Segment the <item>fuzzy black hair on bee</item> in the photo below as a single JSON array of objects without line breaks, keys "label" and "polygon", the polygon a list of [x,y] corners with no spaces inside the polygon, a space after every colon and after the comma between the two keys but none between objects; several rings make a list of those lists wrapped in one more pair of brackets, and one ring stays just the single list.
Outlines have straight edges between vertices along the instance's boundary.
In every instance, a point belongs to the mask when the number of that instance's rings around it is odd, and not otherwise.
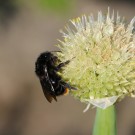
[{"label": "fuzzy black hair on bee", "polygon": [[[56,95],[57,96],[63,95],[67,93],[68,93],[68,91],[72,89],[75,90],[77,89],[75,88],[69,84],[65,82],[57,72],[59,71],[71,61],[69,60],[65,62],[60,62],[60,61],[57,56],[56,56],[51,52],[43,52],[45,53],[41,53],[37,60],[35,64],[35,72],[39,79],[45,96],[47,100],[47,101],[51,103],[53,99],[56,101],[57,101]],[[56,64],[59,63],[61,64]]]}]

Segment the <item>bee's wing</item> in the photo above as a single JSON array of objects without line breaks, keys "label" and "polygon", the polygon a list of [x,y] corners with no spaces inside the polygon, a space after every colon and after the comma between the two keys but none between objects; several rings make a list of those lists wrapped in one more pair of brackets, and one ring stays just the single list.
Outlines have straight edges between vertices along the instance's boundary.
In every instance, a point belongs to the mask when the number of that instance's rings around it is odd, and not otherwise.
[{"label": "bee's wing", "polygon": [[56,101],[57,101],[57,99],[55,95],[49,93],[49,89],[53,86],[51,85],[53,84],[49,83],[50,82],[43,79],[40,80],[40,81],[43,91],[44,94],[47,100],[47,101],[51,103],[53,99]]},{"label": "bee's wing", "polygon": [[54,98],[56,102],[57,101],[56,96],[52,93],[55,91],[51,82],[48,74],[47,68],[45,65],[45,75],[40,78],[40,82],[45,96],[49,103],[50,102],[51,103]]}]

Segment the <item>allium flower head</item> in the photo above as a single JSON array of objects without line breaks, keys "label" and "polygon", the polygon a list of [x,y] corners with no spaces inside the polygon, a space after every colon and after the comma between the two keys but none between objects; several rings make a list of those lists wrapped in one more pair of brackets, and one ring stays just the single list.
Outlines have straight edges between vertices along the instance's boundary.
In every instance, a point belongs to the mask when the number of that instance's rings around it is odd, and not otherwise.
[{"label": "allium flower head", "polygon": [[114,13],[111,16],[108,10],[108,14],[104,15],[99,11],[96,21],[92,15],[87,17],[84,15],[80,18],[73,19],[71,22],[74,26],[73,30],[66,26],[67,33],[62,32],[63,34],[64,40],[59,42],[61,43],[58,46],[61,52],[57,54],[61,61],[71,60],[71,62],[63,68],[61,74],[64,80],[66,80],[71,84],[75,86],[78,90],[70,92],[73,96],[83,102],[87,103],[88,105],[92,104],[101,108],[105,108],[115,103],[117,99],[121,99],[127,95],[134,97],[135,87],[135,33],[133,32],[135,19],[134,17],[129,24],[125,24],[118,14],[117,14],[115,18]]}]

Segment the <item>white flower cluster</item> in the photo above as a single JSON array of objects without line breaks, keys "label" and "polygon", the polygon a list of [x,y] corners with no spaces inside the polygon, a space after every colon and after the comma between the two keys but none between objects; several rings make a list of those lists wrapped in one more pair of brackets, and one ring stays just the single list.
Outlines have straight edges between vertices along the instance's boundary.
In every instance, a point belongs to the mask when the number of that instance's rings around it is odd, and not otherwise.
[{"label": "white flower cluster", "polygon": [[71,60],[69,64],[63,68],[61,74],[64,80],[66,80],[73,85],[77,87],[78,90],[70,92],[73,96],[83,102],[87,103],[88,105],[93,104],[93,105],[104,109],[111,105],[115,103],[118,98],[121,99],[127,95],[134,96],[135,88],[135,39],[134,26],[135,18],[132,19],[130,23],[126,25],[119,15],[115,17],[114,12],[111,16],[108,10],[108,14],[104,15],[99,11],[96,21],[92,15],[87,17],[84,15],[80,18],[73,19],[71,21],[74,27],[71,29],[68,27],[66,27],[67,33],[62,32],[65,40],[59,42],[61,43],[58,46],[61,52],[57,54],[61,61]]}]

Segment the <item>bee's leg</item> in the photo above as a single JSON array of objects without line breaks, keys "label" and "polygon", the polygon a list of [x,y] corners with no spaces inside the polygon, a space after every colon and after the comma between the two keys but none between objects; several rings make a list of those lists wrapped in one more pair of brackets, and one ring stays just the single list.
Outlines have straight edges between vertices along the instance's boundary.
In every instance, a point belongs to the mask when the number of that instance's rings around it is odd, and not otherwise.
[{"label": "bee's leg", "polygon": [[70,63],[71,60],[75,58],[74,56],[72,59],[66,61],[61,63],[56,67],[58,72],[58,70],[59,70],[66,65]]},{"label": "bee's leg", "polygon": [[65,81],[60,81],[60,84],[64,87],[74,90],[76,90],[78,89],[74,87],[69,84],[64,82]]},{"label": "bee's leg", "polygon": [[56,67],[57,71],[59,70],[70,62],[70,60],[66,60],[68,61],[61,63]]}]

